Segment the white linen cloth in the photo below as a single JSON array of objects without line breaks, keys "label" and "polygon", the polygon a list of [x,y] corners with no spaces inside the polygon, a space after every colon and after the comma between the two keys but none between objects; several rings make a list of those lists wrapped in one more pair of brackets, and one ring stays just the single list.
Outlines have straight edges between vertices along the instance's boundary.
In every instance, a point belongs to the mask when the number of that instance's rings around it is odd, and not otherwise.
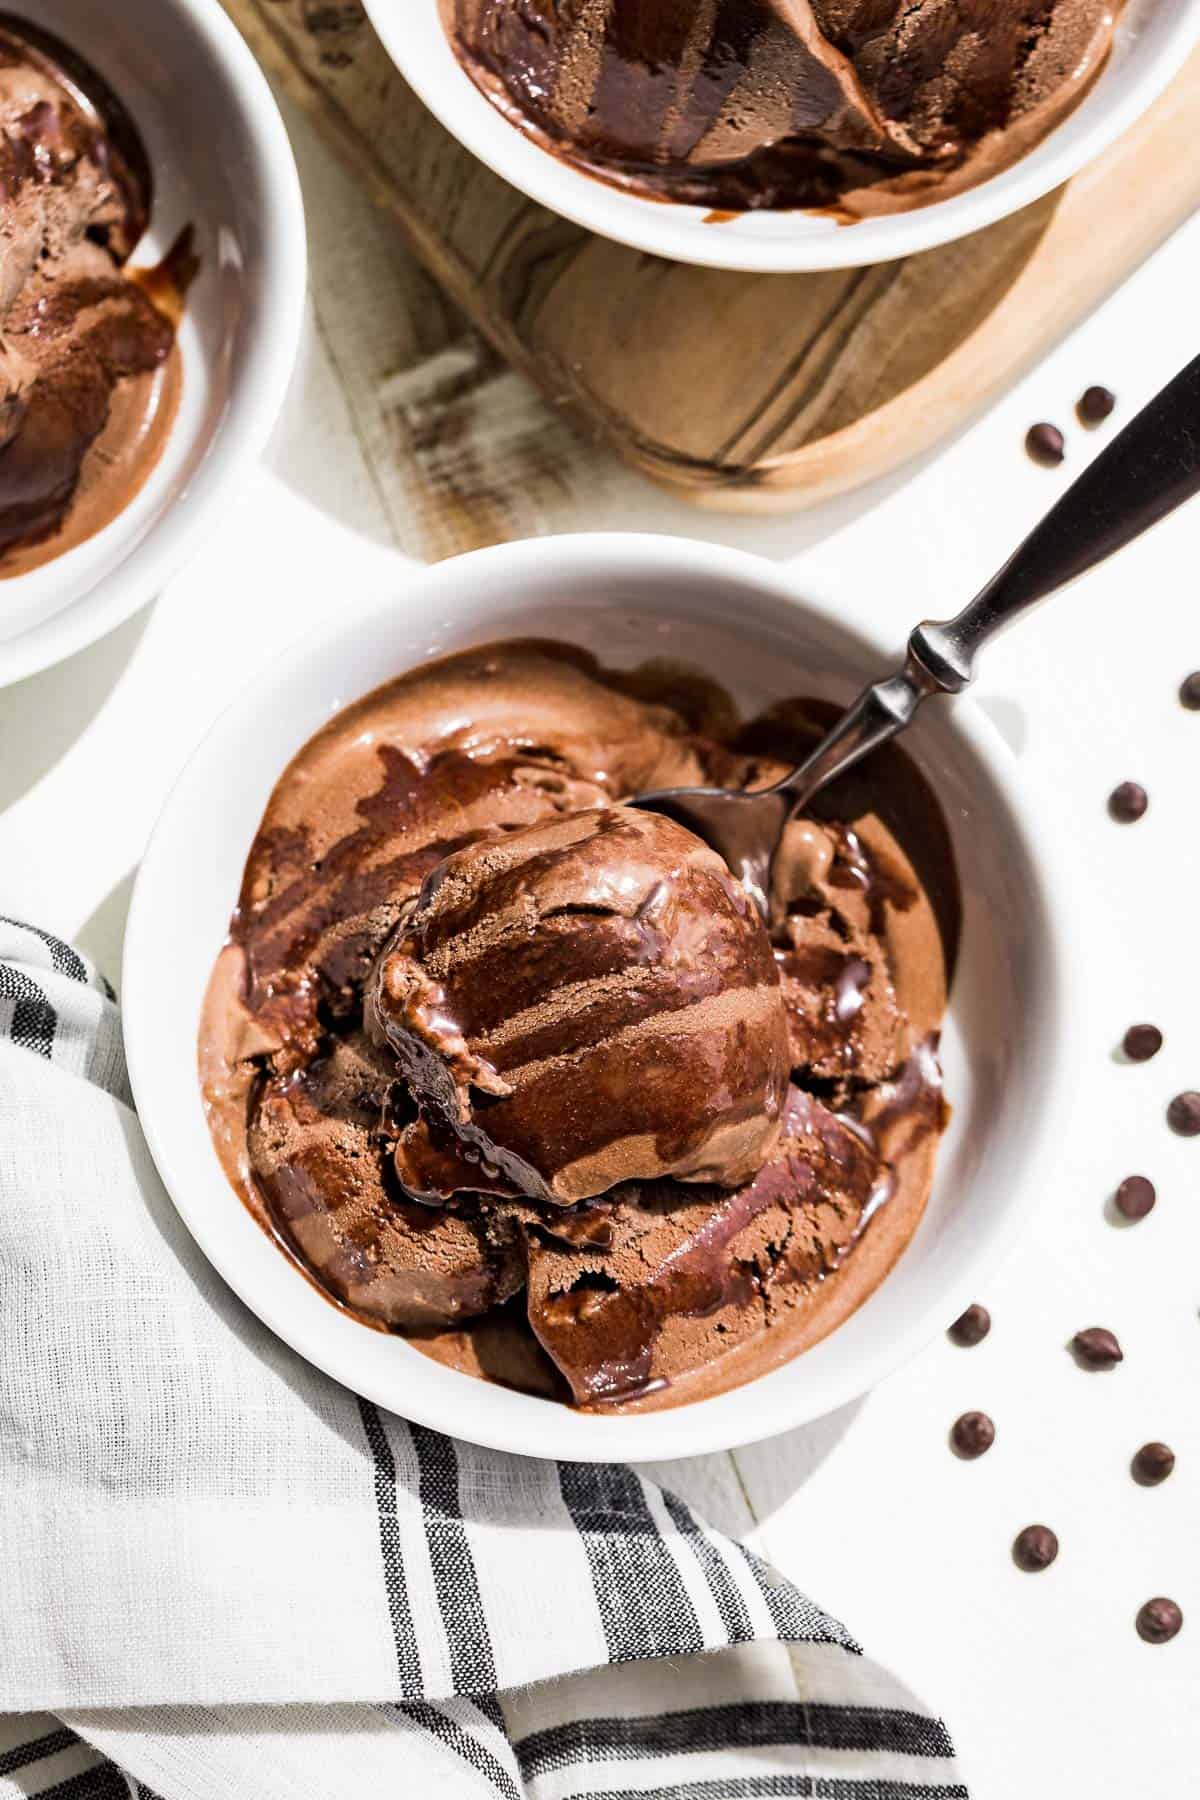
[{"label": "white linen cloth", "polygon": [[383,1413],[320,1375],[283,1346],[236,1300],[196,1250],[160,1185],[130,1106],[113,992],[81,956],[44,932],[0,920],[0,1795],[62,1800],[337,1800],[369,1794],[517,1800],[769,1800],[959,1800],[965,1796],[945,1727],[863,1654],[844,1629],[752,1553],[699,1522],[686,1505],[623,1468],[540,1462],[479,1450]]}]

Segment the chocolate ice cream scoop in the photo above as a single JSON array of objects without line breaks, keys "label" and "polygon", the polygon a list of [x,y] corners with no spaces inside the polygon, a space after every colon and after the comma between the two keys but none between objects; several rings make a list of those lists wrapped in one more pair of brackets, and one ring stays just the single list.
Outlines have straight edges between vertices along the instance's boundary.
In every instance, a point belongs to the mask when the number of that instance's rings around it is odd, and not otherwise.
[{"label": "chocolate ice cream scoop", "polygon": [[[789,1067],[787,1026],[771,944],[753,906],[722,861],[695,837],[664,817],[616,806],[585,811],[457,850],[434,870],[378,960],[367,990],[366,1021],[374,1040],[388,1044],[422,1117],[401,1135],[395,1162],[401,1185],[426,1200],[476,1186],[567,1206],[630,1180],[744,1181],[760,1167],[777,1142]],[[452,1139],[460,1162],[430,1191],[430,1132]]]},{"label": "chocolate ice cream scoop", "polygon": [[[0,575],[16,574],[99,529],[133,496],[158,456],[177,401],[178,372],[173,363],[174,320],[123,267],[146,226],[151,198],[150,171],[135,128],[105,83],[63,44],[26,22],[0,15]],[[57,540],[83,489],[89,499],[70,533]]]},{"label": "chocolate ice cream scoop", "polygon": [[569,1249],[535,1231],[529,1245],[528,1309],[531,1328],[568,1382],[576,1403],[613,1402],[703,1363],[716,1331],[728,1352],[762,1332],[787,1304],[788,1296],[833,1273],[886,1190],[887,1174],[868,1135],[854,1129],[797,1087],[792,1089],[785,1107],[783,1133],[776,1154],[740,1187],[689,1190],[669,1180],[620,1190],[613,1200],[606,1242]]},{"label": "chocolate ice cream scoop", "polygon": [[235,915],[209,985],[199,1043],[202,1091],[218,1156],[253,1213],[334,1300],[370,1324],[407,1333],[424,1353],[481,1377],[584,1406],[652,1407],[727,1388],[825,1336],[877,1286],[911,1237],[928,1195],[945,1114],[936,1048],[960,917],[952,848],[934,798],[902,751],[884,749],[788,826],[774,863],[769,926],[723,860],[681,824],[626,800],[667,783],[755,787],[774,779],[824,731],[830,708],[796,699],[745,722],[707,674],[660,663],[610,671],[571,645],[516,642],[480,646],[401,675],[329,721],[281,773],[249,853]]},{"label": "chocolate ice cream scoop", "polygon": [[249,1130],[249,1147],[273,1225],[283,1238],[342,1303],[381,1323],[415,1332],[453,1325],[499,1304],[520,1287],[524,1275],[515,1233],[503,1221],[407,1204],[385,1181],[375,1146],[390,1074],[370,1046],[360,1039],[340,1043],[310,1068],[264,1083]]},{"label": "chocolate ice cream scoop", "polygon": [[442,0],[449,30],[466,70],[497,105],[558,153],[617,183],[680,201],[731,210],[839,205],[851,213],[915,204],[993,172],[1042,137],[1081,97],[1108,55],[1115,8],[1106,0],[746,0]]}]

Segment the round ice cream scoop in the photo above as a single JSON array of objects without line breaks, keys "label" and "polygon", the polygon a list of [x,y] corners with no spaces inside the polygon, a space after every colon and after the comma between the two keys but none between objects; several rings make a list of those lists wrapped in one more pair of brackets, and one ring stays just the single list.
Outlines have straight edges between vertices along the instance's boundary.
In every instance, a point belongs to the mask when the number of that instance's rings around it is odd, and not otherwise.
[{"label": "round ice cream scoop", "polygon": [[366,989],[366,1024],[375,1041],[389,1045],[421,1116],[400,1134],[395,1163],[401,1184],[417,1198],[439,1199],[464,1189],[523,1194],[539,1201],[569,1206],[624,1181],[664,1176],[734,1184],[754,1174],[777,1143],[789,1068],[787,1026],[775,960],[759,914],[721,859],[689,831],[661,815],[613,806],[590,810],[468,846],[440,863],[385,946]]},{"label": "round ice cream scoop", "polygon": [[390,1327],[419,1332],[454,1327],[505,1302],[523,1284],[524,1264],[515,1230],[505,1219],[399,1203],[387,1185],[377,1146],[382,1103],[391,1071],[358,1037],[335,1044],[330,1053],[297,1073],[268,1078],[252,1097],[246,1151],[273,1226],[332,1295],[353,1310]]}]

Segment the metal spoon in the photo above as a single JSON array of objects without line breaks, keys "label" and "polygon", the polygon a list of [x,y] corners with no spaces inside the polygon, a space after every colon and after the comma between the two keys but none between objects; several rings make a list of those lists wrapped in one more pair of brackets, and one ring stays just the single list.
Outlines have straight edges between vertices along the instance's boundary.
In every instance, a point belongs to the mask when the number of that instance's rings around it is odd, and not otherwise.
[{"label": "metal spoon", "polygon": [[749,793],[717,789],[668,789],[640,795],[631,804],[665,813],[695,832],[723,857],[767,916],[771,865],[786,820],[839,774],[904,729],[930,694],[959,694],[974,679],[976,655],[989,640],[1036,604],[1112,554],[1200,490],[1200,360],[1198,356],[1139,412],[1074,482],[980,593],[954,619],[920,624],[910,635],[902,668],[864,690],[808,757],[773,787]]}]

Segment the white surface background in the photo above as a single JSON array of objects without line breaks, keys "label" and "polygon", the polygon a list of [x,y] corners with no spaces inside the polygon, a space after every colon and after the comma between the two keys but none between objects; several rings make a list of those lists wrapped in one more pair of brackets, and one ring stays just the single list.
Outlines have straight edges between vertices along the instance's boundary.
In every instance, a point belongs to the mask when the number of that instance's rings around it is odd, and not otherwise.
[{"label": "white surface background", "polygon": [[[1200,717],[1178,706],[1176,686],[1200,661],[1200,502],[1017,630],[991,654],[978,691],[1033,773],[1056,796],[1083,900],[1077,925],[1093,975],[1092,1014],[1078,1062],[1079,1105],[1037,1225],[986,1294],[995,1325],[986,1344],[966,1352],[941,1341],[864,1402],[774,1443],[656,1471],[723,1525],[744,1532],[947,1716],[978,1800],[1190,1792],[1200,1757],[1200,1417],[1200,1142],[1172,1137],[1162,1115],[1172,1093],[1200,1083],[1196,906],[1200,883]],[[211,718],[280,644],[365,595],[404,594],[405,568],[368,391],[346,369],[347,324],[387,336],[387,263],[402,254],[294,120],[313,229],[315,318],[307,359],[271,459],[204,552],[153,608],[72,661],[0,694],[0,907],[78,940],[116,978],[131,877],[168,784]],[[554,519],[559,528],[642,527],[733,541],[796,565],[797,579],[830,594],[871,591],[898,644],[913,621],[954,609],[988,574],[1091,451],[1196,350],[1199,218],[1008,397],[937,455],[860,495],[794,519],[759,523],[698,514],[598,461],[594,500]],[[1117,1330],[1127,1358],[1113,1373],[1081,1373],[1064,1347],[1073,1331],[1097,1323]],[[1036,1577],[1017,1572],[1009,1556],[1014,1532],[1033,1521],[1051,1524],[1063,1545],[1057,1565]],[[997,1443],[978,1463],[956,1461],[945,1439],[958,1412],[980,1406],[996,1419]],[[1176,1598],[1188,1619],[1174,1643],[1151,1649],[1135,1636],[1134,1613],[1154,1593]],[[1115,1224],[1106,1203],[1120,1177],[1145,1172],[1160,1188],[1157,1211],[1134,1227]],[[1034,468],[1020,448],[1026,426],[1044,416],[1068,428],[1070,459],[1058,473]],[[1163,1488],[1143,1491],[1128,1476],[1131,1452],[1154,1436],[1173,1444],[1180,1464]],[[1094,380],[1115,388],[1121,401],[1113,426],[1087,435],[1073,425],[1073,400]],[[1126,777],[1146,784],[1152,808],[1139,825],[1118,828],[1104,812],[1109,788]],[[1123,1066],[1114,1053],[1127,1023],[1158,1022],[1167,1046],[1149,1065]],[[339,294],[347,244],[356,254],[357,292]]]}]

